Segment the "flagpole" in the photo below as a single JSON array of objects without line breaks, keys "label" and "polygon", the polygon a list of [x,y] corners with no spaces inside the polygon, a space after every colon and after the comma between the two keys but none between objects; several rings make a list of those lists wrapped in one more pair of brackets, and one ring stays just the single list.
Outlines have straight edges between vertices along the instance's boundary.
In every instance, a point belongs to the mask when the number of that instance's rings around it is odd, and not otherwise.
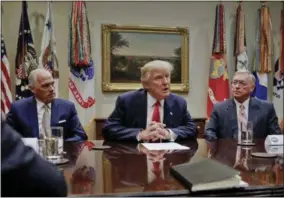
[{"label": "flagpole", "polygon": [[[21,25],[22,23],[20,32],[23,34],[22,39],[22,47],[21,45],[23,54],[24,52],[24,21],[23,23],[24,17],[24,7],[25,1],[23,1],[22,4],[22,8],[21,21]],[[21,56],[21,61],[23,64],[24,60],[24,56]],[[25,73],[25,68],[23,68],[23,69]]]},{"label": "flagpole", "polygon": [[53,67],[52,71],[52,74],[55,79],[55,75],[54,60],[54,49],[53,44],[54,46],[53,39],[53,19],[51,13],[52,2],[50,0],[48,3],[48,12],[50,20],[51,25],[50,36],[49,34],[50,38],[49,39],[51,51],[51,57],[52,69]]}]

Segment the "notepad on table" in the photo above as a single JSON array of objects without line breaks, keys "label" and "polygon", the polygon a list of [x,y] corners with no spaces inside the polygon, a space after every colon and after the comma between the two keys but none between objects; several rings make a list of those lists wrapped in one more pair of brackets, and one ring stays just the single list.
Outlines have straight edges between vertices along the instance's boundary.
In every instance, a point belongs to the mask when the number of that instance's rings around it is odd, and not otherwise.
[{"label": "notepad on table", "polygon": [[174,142],[168,142],[164,143],[143,143],[141,144],[149,150],[189,150],[190,148],[186,146],[184,146]]}]

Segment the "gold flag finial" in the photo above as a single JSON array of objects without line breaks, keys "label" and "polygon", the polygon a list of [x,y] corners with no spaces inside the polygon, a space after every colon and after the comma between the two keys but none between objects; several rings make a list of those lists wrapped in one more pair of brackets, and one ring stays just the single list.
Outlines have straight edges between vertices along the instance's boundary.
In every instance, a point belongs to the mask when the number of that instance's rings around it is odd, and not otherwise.
[{"label": "gold flag finial", "polygon": [[266,6],[266,1],[260,1],[263,7]]}]

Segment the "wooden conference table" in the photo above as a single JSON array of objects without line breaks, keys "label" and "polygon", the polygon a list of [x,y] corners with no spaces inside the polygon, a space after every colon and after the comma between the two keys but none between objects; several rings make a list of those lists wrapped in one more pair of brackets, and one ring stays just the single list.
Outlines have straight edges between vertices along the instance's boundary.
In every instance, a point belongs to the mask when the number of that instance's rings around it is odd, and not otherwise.
[{"label": "wooden conference table", "polygon": [[[169,152],[149,153],[140,145],[131,143],[127,143],[96,141],[92,141],[96,146],[103,145],[108,145],[112,147],[107,150],[90,150],[82,143],[65,143],[66,158],[70,159],[69,163],[58,166],[63,170],[68,186],[69,196],[198,196],[203,195],[207,196],[216,195],[228,196],[237,195],[255,195],[272,196],[270,195],[280,196],[284,195],[283,169],[284,167],[283,158],[256,158],[251,156],[249,152],[265,152],[263,140],[256,140],[256,145],[250,148],[237,146],[235,140],[220,140],[214,143],[210,143],[203,139],[198,139],[179,143],[190,147],[190,150],[176,151]],[[171,175],[169,171],[170,166],[195,160],[198,156],[205,157],[209,157],[234,168],[240,171],[240,177],[250,185],[243,189],[224,191],[205,192],[201,193],[193,194]],[[153,158],[158,159],[162,159],[162,176],[158,178],[154,176],[149,167]]]}]

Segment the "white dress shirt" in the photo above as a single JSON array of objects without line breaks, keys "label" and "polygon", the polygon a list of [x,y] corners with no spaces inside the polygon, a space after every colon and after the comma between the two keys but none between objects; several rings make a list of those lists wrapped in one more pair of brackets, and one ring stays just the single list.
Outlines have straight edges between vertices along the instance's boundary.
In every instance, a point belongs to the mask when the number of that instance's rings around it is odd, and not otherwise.
[{"label": "white dress shirt", "polygon": [[[147,122],[146,129],[149,126],[152,121],[153,111],[154,113],[155,106],[154,106],[157,101],[157,100],[148,93],[147,94]],[[164,114],[164,100],[160,100],[159,102],[160,102],[159,110],[160,118],[160,122],[163,122]]]},{"label": "white dress shirt", "polygon": [[[42,124],[44,112],[45,112],[45,107],[44,109],[45,104],[37,99],[36,98],[37,108],[38,124],[39,129],[39,133],[45,134]],[[51,106],[50,102],[47,106],[49,107],[48,110],[48,111],[52,111],[51,110]],[[50,121],[50,119],[52,118],[49,118],[49,123]],[[51,112],[50,113],[49,115],[51,116]]]},{"label": "white dress shirt", "polygon": [[[155,107],[154,104],[158,101],[148,93],[147,94],[147,122],[146,129],[149,126],[152,121],[153,112]],[[164,100],[159,101],[160,103],[159,110],[160,118],[160,122],[163,123],[164,117]],[[171,138],[170,141],[175,141],[175,140],[177,136],[172,130],[168,130],[170,131]]]},{"label": "white dress shirt", "polygon": [[238,128],[240,133],[240,124],[239,117],[240,105],[242,104],[244,106],[245,110],[245,115],[248,121],[249,109],[249,104],[250,98],[247,99],[247,100],[242,103],[240,103],[236,100],[234,99],[236,106],[237,115],[238,123]]}]

